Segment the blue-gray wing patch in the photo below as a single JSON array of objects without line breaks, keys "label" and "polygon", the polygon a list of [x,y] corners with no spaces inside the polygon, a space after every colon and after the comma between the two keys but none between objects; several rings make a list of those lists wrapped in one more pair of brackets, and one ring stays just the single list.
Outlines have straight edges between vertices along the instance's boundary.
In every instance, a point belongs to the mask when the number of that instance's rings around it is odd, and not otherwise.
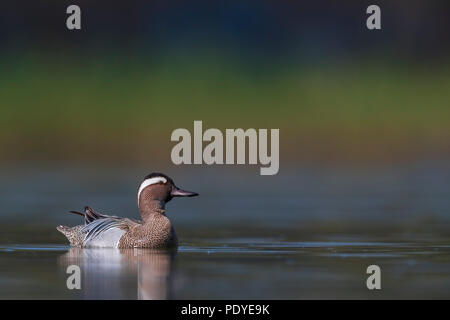
[{"label": "blue-gray wing patch", "polygon": [[[113,229],[119,229],[116,231],[122,230],[122,233],[113,233],[116,234],[122,234],[127,230],[127,226],[122,219],[108,218],[101,218],[96,220],[95,220],[84,226],[81,230],[81,232],[85,233],[84,242],[86,244],[100,238],[106,236],[107,231]],[[117,239],[109,239],[112,241],[119,240]],[[109,235],[113,236],[110,232]],[[104,240],[110,240],[108,239],[101,239]]]}]

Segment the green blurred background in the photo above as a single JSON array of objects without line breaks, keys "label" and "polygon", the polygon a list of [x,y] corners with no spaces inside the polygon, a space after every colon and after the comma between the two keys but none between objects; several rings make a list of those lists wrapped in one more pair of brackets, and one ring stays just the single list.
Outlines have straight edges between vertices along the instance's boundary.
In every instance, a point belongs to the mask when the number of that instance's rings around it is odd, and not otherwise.
[{"label": "green blurred background", "polygon": [[303,163],[376,164],[407,162],[416,159],[448,159],[450,131],[450,79],[449,46],[446,33],[450,25],[447,14],[449,6],[446,1],[411,1],[406,5],[382,0],[382,31],[368,31],[365,25],[367,1],[301,3],[294,1],[131,1],[121,4],[81,1],[77,3],[82,9],[82,31],[69,31],[65,27],[67,1],[40,1],[36,3],[16,1],[1,4],[0,61],[0,162],[27,162],[147,164],[149,160],[162,166],[170,164],[170,132],[179,127],[192,129],[193,120],[203,120],[204,128],[281,128],[281,166]]}]

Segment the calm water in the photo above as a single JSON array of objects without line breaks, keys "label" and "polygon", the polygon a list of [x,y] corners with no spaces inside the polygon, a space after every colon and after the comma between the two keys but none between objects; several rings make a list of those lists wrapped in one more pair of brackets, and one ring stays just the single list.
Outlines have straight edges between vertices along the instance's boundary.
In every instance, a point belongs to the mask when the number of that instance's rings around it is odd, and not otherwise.
[{"label": "calm water", "polygon": [[[68,247],[64,237],[53,228],[58,224],[75,225],[81,218],[64,213],[88,205],[107,213],[137,218],[135,199],[137,183],[147,172],[137,169],[129,170],[114,168],[61,168],[53,167],[10,169],[1,172],[0,201],[1,230],[0,239],[0,298],[86,299],[232,299],[391,298],[450,298],[450,169],[443,165],[418,164],[405,167],[346,169],[318,169],[286,170],[274,177],[259,177],[256,170],[236,173],[232,170],[204,169],[186,172],[178,168],[167,171],[179,186],[201,193],[199,198],[177,199],[168,204],[167,213],[174,224],[181,242],[178,252],[158,252],[150,250],[81,249]],[[370,292],[366,287],[366,268],[372,264],[380,265],[382,273],[382,290]],[[81,268],[81,290],[67,290],[67,267],[74,264]]]}]

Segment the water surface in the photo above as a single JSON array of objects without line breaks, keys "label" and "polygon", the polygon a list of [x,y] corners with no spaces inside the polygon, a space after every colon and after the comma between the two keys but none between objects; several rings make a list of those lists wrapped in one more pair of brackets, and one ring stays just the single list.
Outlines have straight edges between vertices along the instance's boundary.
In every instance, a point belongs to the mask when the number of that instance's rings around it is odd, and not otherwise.
[{"label": "water surface", "polygon": [[[137,218],[135,191],[141,170],[102,169],[56,168],[9,170],[2,173],[3,182],[0,186],[0,213],[2,220],[0,239],[0,299],[41,299],[308,299],[319,298],[344,299],[450,298],[450,205],[449,171],[444,167],[418,165],[407,168],[396,167],[373,170],[313,169],[281,172],[275,177],[261,177],[246,173],[234,175],[219,170],[176,173],[172,175],[179,186],[199,192],[201,197],[189,199],[177,199],[168,204],[167,213],[175,226],[180,239],[178,252],[164,252],[142,249],[88,249],[70,248],[62,235],[53,228],[60,224],[73,225],[81,223],[80,218],[65,212],[88,205],[106,213]],[[367,267],[373,264],[379,265],[382,272],[382,290],[372,292],[366,288]],[[81,272],[81,290],[69,290],[66,285],[68,265],[79,265]]]}]

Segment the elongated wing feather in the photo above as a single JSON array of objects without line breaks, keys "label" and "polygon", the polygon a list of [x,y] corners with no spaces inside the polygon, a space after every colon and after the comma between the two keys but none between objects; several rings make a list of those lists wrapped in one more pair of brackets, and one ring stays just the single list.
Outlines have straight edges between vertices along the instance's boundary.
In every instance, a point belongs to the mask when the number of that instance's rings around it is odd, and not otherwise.
[{"label": "elongated wing feather", "polygon": [[103,218],[97,219],[84,226],[81,230],[81,232],[85,233],[84,242],[86,243],[93,240],[98,237],[103,233],[110,229],[114,228],[118,228],[124,230],[128,230],[128,225],[125,219],[122,219],[114,217],[109,217],[107,218]]},{"label": "elongated wing feather", "polygon": [[115,216],[111,216],[103,214],[101,214],[97,212],[92,208],[88,206],[84,206],[84,211],[83,213],[76,211],[68,211],[71,213],[80,215],[84,217],[84,224],[87,225],[92,222],[98,219],[109,218],[115,218],[120,219],[119,217]]},{"label": "elongated wing feather", "polygon": [[94,221],[94,220],[107,218],[120,219],[122,218],[115,216],[111,216],[103,214],[101,214],[95,211],[95,210],[88,206],[86,206],[85,209],[85,222],[90,223]]}]

